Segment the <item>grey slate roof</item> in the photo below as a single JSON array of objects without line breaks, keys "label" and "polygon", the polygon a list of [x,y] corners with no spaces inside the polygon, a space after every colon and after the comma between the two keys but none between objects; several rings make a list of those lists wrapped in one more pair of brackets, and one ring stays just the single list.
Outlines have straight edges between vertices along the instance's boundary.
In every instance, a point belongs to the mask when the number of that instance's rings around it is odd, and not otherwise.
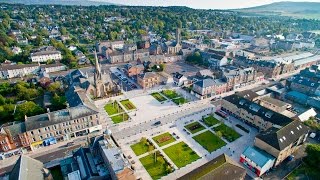
[{"label": "grey slate roof", "polygon": [[44,167],[42,162],[39,161],[25,155],[21,155],[20,157],[14,166],[13,169],[10,174],[9,179],[12,180],[41,180],[45,179]]},{"label": "grey slate roof", "polygon": [[292,122],[280,129],[272,128],[257,135],[256,138],[257,138],[265,142],[276,149],[280,150],[280,151],[284,149],[290,145],[290,144],[295,142],[303,135],[304,135],[308,134],[309,130],[309,128],[297,120],[292,121]]},{"label": "grey slate roof", "polygon": [[179,178],[177,179],[180,180],[240,180],[244,179],[245,175],[246,175],[246,171],[243,167],[238,164],[225,154],[221,154],[221,155],[203,165],[199,167]]},{"label": "grey slate roof", "polygon": [[25,132],[26,129],[25,124],[24,122],[18,122],[20,123],[15,123],[9,126],[4,127],[4,128],[9,130],[12,136],[15,136],[24,132]]},{"label": "grey slate roof", "polygon": [[211,79],[203,79],[205,80],[198,81],[195,83],[196,85],[202,87],[200,88],[204,88],[214,86],[219,86],[223,84],[224,84],[226,83],[218,79],[215,80]]},{"label": "grey slate roof", "polygon": [[256,103],[252,102],[251,101],[247,99],[237,95],[238,94],[234,94],[223,98],[225,100],[233,104],[239,108],[245,109],[248,112],[253,115],[259,116],[260,117],[265,121],[267,121],[280,126],[285,126],[293,121],[292,120],[292,119],[279,113],[275,112]]}]

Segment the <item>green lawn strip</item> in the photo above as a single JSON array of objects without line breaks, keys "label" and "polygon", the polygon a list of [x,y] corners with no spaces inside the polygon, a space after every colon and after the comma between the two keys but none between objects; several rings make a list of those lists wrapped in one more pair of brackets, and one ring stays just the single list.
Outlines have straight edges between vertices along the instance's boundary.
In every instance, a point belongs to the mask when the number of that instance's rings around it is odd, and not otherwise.
[{"label": "green lawn strip", "polygon": [[208,126],[209,127],[210,127],[219,123],[220,123],[220,121],[216,119],[216,118],[211,115],[205,118],[203,118],[204,124]]},{"label": "green lawn strip", "polygon": [[200,158],[188,145],[183,142],[181,142],[166,148],[163,150],[166,154],[173,162],[176,166],[180,168],[185,166],[195,161]]},{"label": "green lawn strip", "polygon": [[111,117],[111,119],[115,124],[123,122],[128,120],[129,118],[128,114],[124,113],[124,115],[122,114],[116,115]]},{"label": "green lawn strip", "polygon": [[157,92],[151,94],[154,98],[160,102],[166,101],[166,98],[165,98],[160,94]]},{"label": "green lawn strip", "polygon": [[222,124],[218,126],[213,128],[213,129],[216,133],[216,135],[219,131],[221,133],[222,137],[226,139],[227,141],[232,142],[239,138],[240,137],[242,136],[240,135],[236,132],[236,131],[224,124]]},{"label": "green lawn strip", "polygon": [[[198,122],[193,122],[193,123],[186,125],[185,128],[189,130],[192,134],[196,133],[206,128],[203,126]],[[194,127],[198,127],[194,129],[193,130]]]},{"label": "green lawn strip", "polygon": [[131,110],[136,109],[136,108],[131,101],[127,99],[128,100],[123,100],[119,102],[128,110]]},{"label": "green lawn strip", "polygon": [[153,137],[153,139],[160,147],[171,143],[175,141],[174,137],[169,133],[168,132],[155,137]]},{"label": "green lawn strip", "polygon": [[173,99],[179,97],[179,95],[175,92],[177,91],[171,90],[162,90],[164,91],[160,92],[170,99]]},{"label": "green lawn strip", "polygon": [[[159,179],[164,176],[172,172],[172,168],[170,166],[165,160],[159,153],[159,151],[156,152],[156,153],[152,153],[140,159],[140,161],[149,174],[152,178],[153,179]],[[155,154],[157,153],[157,155]]]},{"label": "green lawn strip", "polygon": [[319,169],[309,166],[305,164],[302,164],[302,165],[290,173],[287,177],[288,180],[305,179],[318,179],[319,177]]},{"label": "green lawn strip", "polygon": [[211,153],[212,152],[226,145],[226,143],[217,136],[210,131],[207,131],[205,132],[193,137],[193,139],[197,142],[208,151]]},{"label": "green lawn strip", "polygon": [[175,104],[180,105],[184,104],[188,102],[187,99],[183,98],[184,97],[181,97],[173,99],[172,100]]},{"label": "green lawn strip", "polygon": [[[149,142],[145,141],[142,141],[140,140],[139,142],[130,146],[131,148],[137,156],[141,155],[148,152],[149,151],[153,150],[154,149],[153,145],[147,143]],[[149,148],[150,145],[150,150]]]},{"label": "green lawn strip", "polygon": [[123,110],[115,101],[114,103],[110,103],[105,105],[104,107],[105,111],[109,114],[107,115],[113,115],[124,111]]}]

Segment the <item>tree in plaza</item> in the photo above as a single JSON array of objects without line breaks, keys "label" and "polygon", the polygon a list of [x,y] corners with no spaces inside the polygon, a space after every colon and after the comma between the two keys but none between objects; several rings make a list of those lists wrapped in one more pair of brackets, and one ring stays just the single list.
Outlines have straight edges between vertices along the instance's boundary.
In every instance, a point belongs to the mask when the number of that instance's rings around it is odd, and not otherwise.
[{"label": "tree in plaza", "polygon": [[222,134],[219,130],[218,132],[217,130],[216,135],[221,138],[222,136]]}]

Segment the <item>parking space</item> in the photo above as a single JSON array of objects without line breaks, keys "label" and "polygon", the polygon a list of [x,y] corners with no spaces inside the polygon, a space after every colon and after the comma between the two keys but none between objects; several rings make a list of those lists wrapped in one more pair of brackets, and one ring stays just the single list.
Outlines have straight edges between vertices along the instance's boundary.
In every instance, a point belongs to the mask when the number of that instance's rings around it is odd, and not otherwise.
[{"label": "parking space", "polygon": [[134,77],[129,77],[124,74],[122,68],[123,70],[122,66],[118,66],[120,67],[114,67],[110,68],[111,74],[112,74],[112,78],[121,86],[124,91],[130,91],[136,89],[138,89],[139,85],[136,82],[136,78]]}]

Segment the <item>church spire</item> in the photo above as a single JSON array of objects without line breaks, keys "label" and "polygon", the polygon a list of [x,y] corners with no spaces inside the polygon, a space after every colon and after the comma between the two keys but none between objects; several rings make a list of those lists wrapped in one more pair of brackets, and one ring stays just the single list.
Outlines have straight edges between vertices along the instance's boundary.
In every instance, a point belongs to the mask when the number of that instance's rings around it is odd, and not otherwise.
[{"label": "church spire", "polygon": [[96,51],[94,51],[95,57],[95,77],[96,79],[94,80],[101,80],[101,70],[98,59]]}]

